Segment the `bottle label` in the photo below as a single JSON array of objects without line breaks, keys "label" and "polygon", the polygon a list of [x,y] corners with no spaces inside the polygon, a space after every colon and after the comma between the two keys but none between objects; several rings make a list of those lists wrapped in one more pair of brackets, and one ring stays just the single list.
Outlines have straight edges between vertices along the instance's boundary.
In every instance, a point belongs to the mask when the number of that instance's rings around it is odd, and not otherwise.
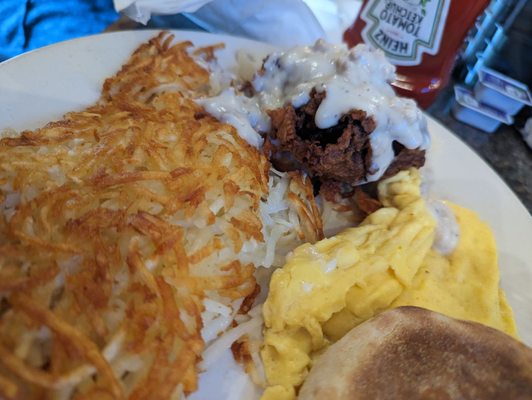
[{"label": "bottle label", "polygon": [[423,53],[434,55],[439,51],[442,35],[447,17],[450,4],[450,0],[369,0],[361,14],[361,18],[367,23],[362,32],[362,37],[365,43],[371,45],[384,51],[387,57],[393,64],[401,66],[412,66],[420,64]]}]

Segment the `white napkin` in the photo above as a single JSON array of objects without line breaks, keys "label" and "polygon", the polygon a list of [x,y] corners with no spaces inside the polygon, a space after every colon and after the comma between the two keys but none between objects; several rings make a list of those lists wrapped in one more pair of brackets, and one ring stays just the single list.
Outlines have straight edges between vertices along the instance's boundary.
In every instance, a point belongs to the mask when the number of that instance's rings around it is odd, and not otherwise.
[{"label": "white napkin", "polygon": [[201,27],[208,31],[247,37],[281,46],[288,46],[312,43],[318,39],[323,38],[332,43],[341,43],[343,32],[354,22],[361,5],[361,0],[200,0],[114,0],[115,9],[127,15],[136,21],[146,24],[152,15],[189,13],[185,16]]}]

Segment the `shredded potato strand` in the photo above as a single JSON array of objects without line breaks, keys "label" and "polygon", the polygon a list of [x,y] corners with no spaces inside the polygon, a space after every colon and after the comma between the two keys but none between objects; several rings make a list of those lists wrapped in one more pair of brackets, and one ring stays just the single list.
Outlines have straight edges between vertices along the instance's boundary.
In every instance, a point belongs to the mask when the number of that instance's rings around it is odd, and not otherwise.
[{"label": "shredded potato strand", "polygon": [[[256,289],[254,270],[261,265],[267,247],[271,249],[275,223],[262,221],[272,182],[269,163],[263,154],[239,137],[235,129],[208,116],[192,99],[209,92],[209,72],[193,60],[188,42],[174,44],[172,35],[163,33],[138,48],[119,72],[105,81],[99,101],[83,111],[67,113],[62,120],[49,123],[45,127],[0,140],[0,396],[8,398],[52,398],[97,399],[141,398],[166,399],[178,393],[189,393],[197,389],[198,363],[205,345],[201,335],[204,298],[211,296],[228,307],[235,301],[251,295]],[[322,237],[321,220],[314,201],[311,183],[294,173],[285,194],[286,212],[299,218],[275,240],[284,245],[300,240],[314,241]],[[211,59],[216,46],[197,50],[197,54]]]}]

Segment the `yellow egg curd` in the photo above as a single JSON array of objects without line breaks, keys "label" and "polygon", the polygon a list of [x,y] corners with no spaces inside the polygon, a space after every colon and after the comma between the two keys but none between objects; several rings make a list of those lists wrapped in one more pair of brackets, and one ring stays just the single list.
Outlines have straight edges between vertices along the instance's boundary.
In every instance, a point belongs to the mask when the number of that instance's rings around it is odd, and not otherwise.
[{"label": "yellow egg curd", "polygon": [[368,216],[360,226],[348,229],[337,235],[313,244],[305,244],[297,248],[287,259],[286,265],[273,273],[268,297],[263,307],[265,326],[264,344],[261,354],[269,386],[263,394],[263,400],[294,399],[310,368],[314,357],[357,325],[385,310],[404,305],[419,306],[457,318],[479,322],[516,336],[516,329],[511,310],[499,286],[499,274],[495,241],[490,228],[471,211],[448,203],[456,217],[460,230],[460,237],[457,248],[447,257],[432,249],[435,234],[436,222],[420,194],[420,176],[417,169],[409,169],[381,182],[378,187],[379,197],[384,207]]}]

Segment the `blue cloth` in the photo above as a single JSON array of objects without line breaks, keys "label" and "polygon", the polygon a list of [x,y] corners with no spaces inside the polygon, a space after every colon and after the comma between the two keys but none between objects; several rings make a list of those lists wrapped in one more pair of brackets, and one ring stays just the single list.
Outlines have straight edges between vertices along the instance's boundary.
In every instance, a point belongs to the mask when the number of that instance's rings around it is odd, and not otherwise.
[{"label": "blue cloth", "polygon": [[117,20],[119,16],[114,9],[112,0],[0,0],[0,61],[10,58],[23,52],[57,42],[78,37],[101,32],[108,26]]}]

